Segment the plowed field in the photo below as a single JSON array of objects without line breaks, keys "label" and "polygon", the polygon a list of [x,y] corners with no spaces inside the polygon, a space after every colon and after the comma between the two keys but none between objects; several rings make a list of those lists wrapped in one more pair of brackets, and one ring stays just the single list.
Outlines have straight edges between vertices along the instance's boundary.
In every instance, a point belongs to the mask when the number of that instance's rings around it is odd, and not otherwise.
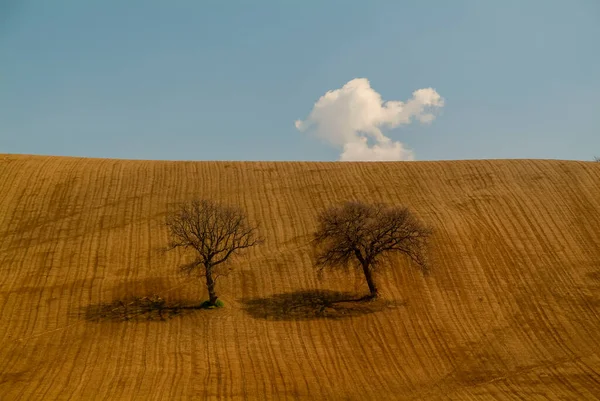
[{"label": "plowed field", "polygon": [[[329,399],[333,400],[396,399],[419,400],[579,400],[600,398],[600,163],[540,160],[516,160],[383,163],[253,162],[171,162],[0,155],[0,400]],[[312,265],[309,241],[319,210],[347,198],[407,205],[435,230],[431,240],[431,273],[424,277],[406,258],[394,257],[375,275],[383,297],[375,302],[356,305],[321,307],[321,301],[344,292],[365,295],[368,290],[359,273],[339,271],[318,273]],[[170,303],[196,303],[207,297],[202,280],[181,273],[179,269],[192,255],[162,251],[168,240],[163,218],[172,204],[199,196],[240,205],[259,226],[265,242],[233,259],[228,276],[220,277],[216,288],[226,307],[213,310],[187,310],[162,321],[156,318],[124,320],[103,317],[99,311],[113,301],[157,293]]]}]

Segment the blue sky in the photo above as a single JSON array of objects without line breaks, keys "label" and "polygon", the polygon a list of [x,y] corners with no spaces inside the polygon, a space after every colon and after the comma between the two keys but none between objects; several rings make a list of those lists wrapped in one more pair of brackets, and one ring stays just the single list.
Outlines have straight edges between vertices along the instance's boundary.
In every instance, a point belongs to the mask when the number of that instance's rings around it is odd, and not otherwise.
[{"label": "blue sky", "polygon": [[600,2],[596,0],[479,0],[381,1],[323,0],[319,1],[73,0],[0,0],[0,153],[17,153],[143,159],[200,160],[339,160],[342,149],[313,132],[299,131],[293,122],[308,119],[314,104],[328,91],[338,89],[355,78],[365,78],[384,100],[408,101],[416,89],[433,88],[443,99],[443,107],[436,108],[433,122],[403,124],[382,132],[412,151],[417,160],[505,158],[543,158],[589,160],[600,153]]}]

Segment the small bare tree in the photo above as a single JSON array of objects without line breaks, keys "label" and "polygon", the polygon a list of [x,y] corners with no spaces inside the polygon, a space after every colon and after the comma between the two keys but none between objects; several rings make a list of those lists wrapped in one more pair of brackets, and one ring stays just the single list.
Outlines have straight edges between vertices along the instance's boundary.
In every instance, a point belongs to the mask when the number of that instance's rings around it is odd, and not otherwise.
[{"label": "small bare tree", "polygon": [[331,207],[321,213],[318,218],[318,228],[314,235],[313,244],[315,248],[317,265],[321,268],[326,267],[346,266],[352,261],[358,262],[356,267],[361,267],[368,285],[370,292],[369,298],[375,298],[379,293],[372,274],[384,255],[394,252],[399,252],[409,256],[425,273],[427,269],[425,250],[426,241],[432,231],[423,224],[405,206],[389,207],[382,204],[369,205],[361,202],[354,201]]},{"label": "small bare tree", "polygon": [[168,249],[182,248],[191,249],[196,252],[196,259],[184,268],[189,271],[202,267],[209,295],[209,305],[216,305],[217,297],[215,290],[215,284],[218,276],[215,272],[215,268],[228,260],[231,255],[243,249],[257,245],[261,240],[257,236],[257,228],[248,223],[245,213],[239,208],[222,204],[208,200],[194,200],[180,206],[177,210],[167,215],[166,222],[171,239]]},{"label": "small bare tree", "polygon": [[600,162],[600,157],[599,156],[595,156],[594,159],[594,161],[599,162]]}]

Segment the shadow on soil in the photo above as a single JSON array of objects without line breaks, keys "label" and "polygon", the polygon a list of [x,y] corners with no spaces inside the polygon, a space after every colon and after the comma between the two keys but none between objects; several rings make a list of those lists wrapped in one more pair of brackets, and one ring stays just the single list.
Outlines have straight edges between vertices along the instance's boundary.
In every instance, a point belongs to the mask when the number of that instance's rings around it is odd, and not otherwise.
[{"label": "shadow on soil", "polygon": [[110,303],[93,304],[81,308],[80,316],[85,320],[97,322],[108,321],[134,321],[138,320],[151,321],[165,321],[175,317],[185,315],[201,309],[208,309],[206,303],[178,302],[168,302],[156,295],[148,297],[136,297],[126,300],[116,300]]},{"label": "shadow on soil", "polygon": [[372,299],[368,297],[359,297],[352,293],[318,290],[311,290],[278,294],[263,298],[243,299],[239,300],[243,305],[243,310],[255,319],[278,320],[303,320],[326,319],[340,319],[373,313],[388,309],[406,305],[405,301],[401,302],[386,300],[380,298]]}]

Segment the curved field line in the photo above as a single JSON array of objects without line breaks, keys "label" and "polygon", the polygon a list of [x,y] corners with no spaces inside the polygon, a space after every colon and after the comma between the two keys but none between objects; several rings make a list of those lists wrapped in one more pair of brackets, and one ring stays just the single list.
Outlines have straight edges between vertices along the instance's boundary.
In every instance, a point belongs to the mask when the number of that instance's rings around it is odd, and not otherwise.
[{"label": "curved field line", "polygon": [[[600,393],[600,235],[600,163],[547,160],[492,160],[395,163],[261,162],[171,162],[0,155],[0,342],[0,400],[158,399],[464,399],[592,399]],[[393,255],[376,275],[383,299],[381,304],[352,309],[324,308],[312,310],[300,298],[319,294],[368,291],[358,271],[326,271],[319,275],[313,267],[308,243],[320,209],[347,199],[407,205],[434,228],[430,250],[432,273],[424,277],[404,258]],[[130,296],[162,295],[174,300],[197,301],[207,297],[201,279],[180,275],[178,268],[191,257],[183,252],[159,252],[168,239],[163,217],[174,204],[196,197],[213,198],[241,205],[252,221],[258,222],[266,243],[233,258],[230,273],[218,279],[218,292],[226,308],[184,315],[167,321],[89,322],[76,311]]]}]

